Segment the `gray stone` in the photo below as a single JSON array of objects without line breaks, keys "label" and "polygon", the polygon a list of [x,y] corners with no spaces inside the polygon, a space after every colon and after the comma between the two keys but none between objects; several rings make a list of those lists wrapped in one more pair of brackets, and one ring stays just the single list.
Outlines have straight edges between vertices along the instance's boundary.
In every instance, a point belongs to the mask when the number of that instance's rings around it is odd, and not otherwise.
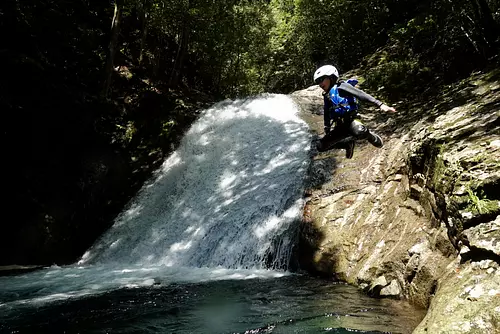
[{"label": "gray stone", "polygon": [[413,246],[408,250],[408,254],[411,256],[415,254],[420,255],[424,254],[425,252],[430,251],[429,246],[430,245],[428,240],[425,240]]},{"label": "gray stone", "polygon": [[397,280],[395,279],[393,279],[389,285],[381,289],[380,294],[380,296],[387,297],[400,297],[402,291],[400,286]]},{"label": "gray stone", "polygon": [[418,173],[413,176],[413,177],[416,182],[418,186],[423,187],[425,186],[426,180],[425,176],[423,174],[419,173]]},{"label": "gray stone", "polygon": [[495,221],[487,223],[481,224],[475,227],[469,229],[464,232],[470,244],[470,246],[486,250],[493,252],[497,255],[500,255],[500,216],[498,216]]},{"label": "gray stone", "polygon": [[493,334],[498,333],[498,320],[500,316],[500,275],[480,271],[471,264],[466,264],[460,268],[459,272],[454,271],[443,277],[436,295],[433,300],[427,315],[412,334],[448,333],[466,334]]}]

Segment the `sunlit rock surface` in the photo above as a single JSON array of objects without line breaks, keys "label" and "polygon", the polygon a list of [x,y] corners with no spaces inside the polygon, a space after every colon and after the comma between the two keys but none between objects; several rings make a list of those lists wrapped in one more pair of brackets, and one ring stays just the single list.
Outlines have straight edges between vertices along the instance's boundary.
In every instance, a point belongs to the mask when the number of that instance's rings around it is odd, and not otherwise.
[{"label": "sunlit rock surface", "polygon": [[[365,141],[357,141],[353,160],[346,159],[344,150],[338,149],[314,154],[311,169],[301,237],[301,266],[313,272],[336,277],[359,286],[374,296],[407,299],[414,304],[429,308],[429,313],[414,333],[500,333],[500,253],[500,93],[498,82],[500,75],[498,71],[485,74],[478,74],[469,81],[447,88],[440,99],[426,104],[397,104],[398,114],[385,114],[365,104],[362,110],[362,121],[382,137],[385,143],[383,148],[377,149]],[[317,86],[291,94],[303,106],[304,118],[318,135],[322,136],[322,102],[321,91]]]}]

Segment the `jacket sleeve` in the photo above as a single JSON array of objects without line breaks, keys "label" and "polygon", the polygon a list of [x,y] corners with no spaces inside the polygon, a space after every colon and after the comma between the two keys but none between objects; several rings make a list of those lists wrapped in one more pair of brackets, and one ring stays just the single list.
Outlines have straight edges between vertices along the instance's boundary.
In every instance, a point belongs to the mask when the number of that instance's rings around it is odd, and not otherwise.
[{"label": "jacket sleeve", "polygon": [[342,97],[353,96],[357,98],[362,101],[365,101],[370,102],[380,107],[383,103],[372,96],[357,88],[347,83],[341,83],[338,87],[339,95]]}]

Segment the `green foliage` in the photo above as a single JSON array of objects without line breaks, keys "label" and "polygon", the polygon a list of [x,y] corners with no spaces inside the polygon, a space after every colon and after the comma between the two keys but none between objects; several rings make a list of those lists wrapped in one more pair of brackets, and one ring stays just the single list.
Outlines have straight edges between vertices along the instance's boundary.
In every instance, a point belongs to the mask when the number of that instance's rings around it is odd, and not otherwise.
[{"label": "green foliage", "polygon": [[273,56],[270,60],[270,69],[266,71],[270,76],[267,87],[279,91],[288,91],[311,84],[311,74],[317,66],[327,63],[334,63],[343,73],[351,69],[367,55],[371,53],[386,42],[390,31],[398,24],[412,18],[422,6],[422,2],[412,1],[337,1],[306,0],[286,1],[274,0],[270,4],[276,25],[272,32],[271,41]]},{"label": "green foliage", "polygon": [[436,33],[436,24],[434,16],[432,15],[422,15],[412,19],[393,31],[390,36],[392,47],[389,53],[385,59],[375,66],[374,73],[370,75],[368,81],[372,81],[376,85],[384,86],[396,99],[410,93],[414,90],[420,88],[434,80],[433,72],[428,61],[429,52],[433,52],[433,48],[431,44]]},{"label": "green foliage", "polygon": [[[498,45],[487,32],[496,31],[498,36],[498,24],[494,22],[486,27],[488,13],[484,11],[480,13],[478,5],[479,1],[465,1],[453,2],[444,0],[431,2],[424,6],[424,10],[409,20],[401,23],[389,33],[389,42],[386,48],[388,54],[382,61],[374,65],[370,63],[375,73],[367,75],[369,87],[383,86],[387,96],[397,99],[414,91],[420,91],[423,98],[430,84],[435,85],[450,83],[467,75],[476,68],[483,66],[488,62],[488,57],[496,52]],[[485,20],[477,20],[481,16]],[[402,76],[406,70],[407,76]]]},{"label": "green foliage", "polygon": [[484,191],[482,191],[478,194],[469,187],[467,187],[468,201],[469,205],[465,210],[470,212],[477,213],[481,215],[499,211],[499,202],[495,200],[495,201],[490,200],[485,197]]},{"label": "green foliage", "polygon": [[[414,94],[417,88],[422,87],[433,79],[432,72],[429,67],[423,67],[417,60],[391,60],[371,68],[371,71],[365,74],[366,81],[364,85],[373,91],[384,90],[390,93],[387,98],[392,101],[396,101],[402,98],[407,98],[409,95]],[[413,97],[418,98],[418,95]]]}]

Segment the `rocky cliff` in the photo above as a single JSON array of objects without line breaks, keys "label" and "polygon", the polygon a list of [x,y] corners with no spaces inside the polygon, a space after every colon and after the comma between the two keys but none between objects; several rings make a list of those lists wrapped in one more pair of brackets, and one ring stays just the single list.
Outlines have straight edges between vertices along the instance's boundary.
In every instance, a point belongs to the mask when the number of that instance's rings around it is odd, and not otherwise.
[{"label": "rocky cliff", "polygon": [[[415,304],[429,309],[427,315],[413,333],[500,333],[500,82],[500,70],[484,74],[478,73],[469,80],[446,88],[439,96],[425,102],[400,103],[397,114],[386,114],[365,105],[362,112],[362,121],[385,140],[384,148],[377,149],[365,141],[357,141],[353,159],[345,159],[345,150],[337,149],[313,154],[301,232],[300,257],[302,267],[312,272],[335,277],[363,288],[367,293],[376,297],[404,298]],[[303,116],[314,132],[322,136],[322,91],[316,86],[291,95],[301,105]]]}]

